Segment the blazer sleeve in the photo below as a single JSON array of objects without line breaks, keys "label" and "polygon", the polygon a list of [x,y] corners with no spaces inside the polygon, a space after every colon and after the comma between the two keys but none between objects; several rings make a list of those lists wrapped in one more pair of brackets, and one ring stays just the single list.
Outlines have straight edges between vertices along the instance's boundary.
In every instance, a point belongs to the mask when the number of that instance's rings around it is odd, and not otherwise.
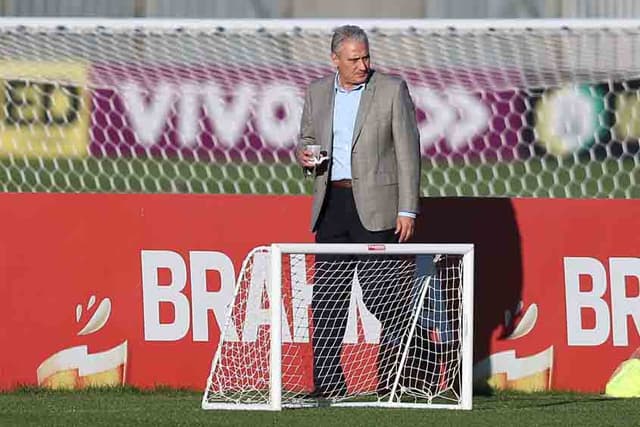
[{"label": "blazer sleeve", "polygon": [[307,145],[316,143],[316,138],[314,128],[312,121],[311,86],[306,91],[303,109],[302,113],[297,148],[296,146],[297,151],[300,151]]},{"label": "blazer sleeve", "polygon": [[398,211],[419,213],[419,206],[421,165],[419,137],[415,109],[413,102],[410,96],[406,82],[402,81],[399,85],[394,97],[392,108],[392,130],[397,162],[399,199],[398,204]]}]

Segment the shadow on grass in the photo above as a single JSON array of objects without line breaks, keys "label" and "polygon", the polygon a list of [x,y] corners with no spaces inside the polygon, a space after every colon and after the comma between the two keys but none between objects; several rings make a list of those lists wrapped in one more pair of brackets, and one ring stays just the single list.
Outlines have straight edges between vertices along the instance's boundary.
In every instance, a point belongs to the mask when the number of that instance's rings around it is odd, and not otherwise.
[{"label": "shadow on grass", "polygon": [[512,409],[516,408],[520,409],[531,408],[558,407],[571,405],[594,404],[601,404],[604,402],[613,402],[619,400],[602,395],[596,394],[581,394],[573,392],[536,392],[530,393],[509,391],[507,392],[488,389],[483,391],[483,395],[474,393],[474,410],[483,411],[493,411],[499,406],[507,406]]}]

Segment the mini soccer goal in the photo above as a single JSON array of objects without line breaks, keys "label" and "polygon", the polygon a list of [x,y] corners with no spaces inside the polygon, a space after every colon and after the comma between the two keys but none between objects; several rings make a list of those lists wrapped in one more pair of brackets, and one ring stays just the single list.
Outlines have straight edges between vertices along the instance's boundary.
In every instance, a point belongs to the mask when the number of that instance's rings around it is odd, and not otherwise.
[{"label": "mini soccer goal", "polygon": [[275,244],[254,249],[243,263],[214,356],[202,403],[203,409],[239,409],[278,410],[289,407],[334,406],[363,406],[470,409],[472,404],[473,270],[473,244]]}]

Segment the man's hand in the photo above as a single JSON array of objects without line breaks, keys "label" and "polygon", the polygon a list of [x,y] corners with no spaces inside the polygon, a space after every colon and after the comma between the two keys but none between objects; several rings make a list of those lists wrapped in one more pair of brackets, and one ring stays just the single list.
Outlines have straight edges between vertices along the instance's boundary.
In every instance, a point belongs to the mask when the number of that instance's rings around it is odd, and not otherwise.
[{"label": "man's hand", "polygon": [[296,151],[296,157],[299,164],[304,168],[313,168],[315,165],[315,160],[312,151],[303,148]]},{"label": "man's hand", "polygon": [[398,216],[396,224],[395,234],[398,235],[398,239],[399,243],[403,243],[409,240],[413,236],[415,229],[415,219],[410,217],[404,216]]}]

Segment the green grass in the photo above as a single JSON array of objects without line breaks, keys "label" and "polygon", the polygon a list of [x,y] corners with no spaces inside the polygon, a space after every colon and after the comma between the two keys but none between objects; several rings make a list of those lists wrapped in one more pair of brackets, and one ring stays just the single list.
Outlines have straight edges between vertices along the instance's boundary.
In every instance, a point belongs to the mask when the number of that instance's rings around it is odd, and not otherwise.
[{"label": "green grass", "polygon": [[51,192],[134,192],[157,193],[219,193],[242,194],[302,194],[311,192],[311,181],[304,179],[301,169],[296,165],[280,163],[270,164],[233,163],[223,162],[219,163],[171,159],[137,158],[105,158],[101,159],[90,157],[83,159],[12,159],[8,158],[0,159],[0,191],[17,192],[28,191]]},{"label": "green grass", "polygon": [[[79,192],[207,193],[248,194],[311,194],[311,180],[303,178],[300,167],[290,163],[238,163],[222,161],[211,162],[171,159],[141,158],[89,158],[82,159],[41,159],[7,158],[0,159],[0,191]],[[635,157],[615,158],[590,161],[549,157],[535,157],[528,160],[499,163],[470,164],[423,162],[421,187],[423,196],[484,196],[559,197],[595,197],[640,198],[640,164]]]},{"label": "green grass", "polygon": [[125,388],[78,391],[80,392],[26,389],[0,394],[0,425],[7,426],[38,425],[83,425],[100,426],[133,425],[169,426],[182,425],[189,426],[204,425],[227,426],[235,425],[264,426],[398,426],[402,425],[413,426],[425,425],[440,426],[472,425],[477,426],[540,426],[547,425],[614,426],[638,425],[640,399],[611,399],[596,395],[568,393],[523,394],[517,393],[500,393],[490,396],[474,396],[474,410],[468,411],[350,408],[296,409],[276,413],[257,411],[205,411],[200,408],[201,394],[197,392],[165,389],[147,391]]}]

